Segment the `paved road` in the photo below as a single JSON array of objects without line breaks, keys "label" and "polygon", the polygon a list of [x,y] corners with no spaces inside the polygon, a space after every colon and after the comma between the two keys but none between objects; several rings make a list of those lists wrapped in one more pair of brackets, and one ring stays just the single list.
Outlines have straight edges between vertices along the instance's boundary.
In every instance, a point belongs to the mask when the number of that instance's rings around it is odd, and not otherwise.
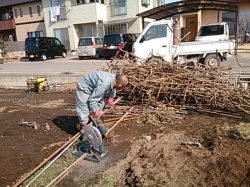
[{"label": "paved road", "polygon": [[249,73],[249,77],[250,75],[250,53],[240,53],[237,55],[230,55],[227,60],[227,61],[222,62],[221,65],[224,66],[231,65],[233,68],[231,72],[234,73],[244,72],[245,73]]},{"label": "paved road", "polygon": [[78,57],[71,56],[66,58],[61,58],[59,57],[54,59],[50,59],[46,61],[32,61],[32,62],[27,59],[24,59],[20,61],[12,62],[5,63],[0,65],[0,75],[13,74],[25,75],[46,74],[50,75],[69,74],[73,74],[82,75],[93,70],[99,69],[106,65],[106,63],[110,61],[111,60],[99,59],[97,60],[89,58],[85,60],[79,60]]},{"label": "paved road", "polygon": [[[59,57],[54,59],[50,59],[46,61],[30,61],[26,59],[21,61],[11,62],[0,64],[0,75],[9,74],[25,74],[29,75],[34,74],[68,74],[66,73],[73,74],[80,74],[82,75],[90,71],[102,68],[107,65],[105,64],[111,61],[110,60],[106,60],[102,58],[97,60],[95,59],[89,58],[85,60],[79,60],[77,56],[70,56],[66,58],[61,58]],[[228,60],[221,63],[222,66],[235,64],[238,62],[242,63],[239,65],[234,65],[234,69],[233,71],[237,72],[240,70],[250,73],[250,52],[245,54],[239,54],[236,56],[229,55]]]},{"label": "paved road", "polygon": [[[0,87],[21,87],[26,86],[26,80],[31,78],[38,77],[42,76],[47,78],[50,83],[72,83],[76,82],[85,74],[93,70],[100,69],[106,65],[111,60],[99,59],[98,60],[89,58],[85,60],[79,60],[77,56],[68,56],[67,58],[63,58],[59,57],[54,59],[50,59],[46,61],[36,61],[30,62],[29,60],[25,60],[0,64]],[[230,65],[234,64],[231,73],[244,73],[246,77],[250,77],[250,53],[246,54],[239,54],[236,56],[229,56],[227,61],[221,63],[222,66],[226,65]],[[239,61],[240,65],[237,63]]]}]

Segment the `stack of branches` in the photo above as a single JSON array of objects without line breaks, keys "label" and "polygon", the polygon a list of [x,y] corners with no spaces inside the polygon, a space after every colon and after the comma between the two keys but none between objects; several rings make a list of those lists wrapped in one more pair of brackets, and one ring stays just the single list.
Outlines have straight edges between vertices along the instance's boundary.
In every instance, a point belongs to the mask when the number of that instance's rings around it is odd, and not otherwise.
[{"label": "stack of branches", "polygon": [[243,88],[240,84],[235,84],[228,78],[222,76],[218,68],[208,68],[201,64],[190,67],[185,64],[180,65],[167,62],[160,58],[151,56],[151,58],[146,60],[143,64],[139,64],[130,58],[131,54],[126,54],[123,56],[116,57],[107,65],[111,68],[116,69],[113,67],[122,67],[122,71],[129,79],[129,84],[125,89],[124,96],[133,103],[136,104],[140,103],[149,105],[154,107],[158,107],[162,105],[172,107],[179,108],[177,107],[184,108],[183,107],[191,109],[212,111],[216,113],[226,112],[233,113],[240,113],[242,112],[250,114],[250,94],[248,90]]}]

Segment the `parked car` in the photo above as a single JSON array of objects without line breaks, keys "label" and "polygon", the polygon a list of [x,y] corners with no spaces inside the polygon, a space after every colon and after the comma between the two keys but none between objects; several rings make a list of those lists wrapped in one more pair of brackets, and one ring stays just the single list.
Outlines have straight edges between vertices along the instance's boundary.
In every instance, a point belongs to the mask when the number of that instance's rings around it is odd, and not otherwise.
[{"label": "parked car", "polygon": [[201,26],[198,33],[197,34],[195,41],[222,41],[229,40],[229,27],[227,22],[223,22],[219,23],[214,23]]},{"label": "parked car", "polygon": [[103,52],[105,59],[109,59],[111,57],[115,56],[118,50],[122,49],[123,50],[130,52],[132,52],[132,48],[133,44],[136,40],[137,38],[135,34],[129,33],[125,33],[127,34],[108,34],[104,36]]},{"label": "parked car", "polygon": [[30,37],[25,39],[25,47],[26,57],[29,58],[30,61],[34,61],[36,59],[40,59],[44,61],[46,61],[48,57],[52,58],[52,59],[56,56],[61,56],[64,58],[66,58],[67,54],[65,47],[58,38],[54,37]]},{"label": "parked car", "polygon": [[103,48],[102,50],[103,42],[103,38],[97,37],[83,37],[79,39],[78,46],[77,50],[79,59],[82,60],[85,58],[83,57],[93,57],[99,60],[100,56],[103,56]]}]

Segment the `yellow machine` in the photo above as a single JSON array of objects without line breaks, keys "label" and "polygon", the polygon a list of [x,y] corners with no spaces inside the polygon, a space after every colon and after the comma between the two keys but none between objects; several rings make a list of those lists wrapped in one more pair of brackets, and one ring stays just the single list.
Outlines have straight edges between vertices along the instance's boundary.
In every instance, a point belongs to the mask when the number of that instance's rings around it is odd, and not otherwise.
[{"label": "yellow machine", "polygon": [[48,83],[47,82],[47,78],[45,77],[38,77],[33,79],[29,79],[25,82],[27,82],[28,89],[31,91],[36,92],[44,91]]}]

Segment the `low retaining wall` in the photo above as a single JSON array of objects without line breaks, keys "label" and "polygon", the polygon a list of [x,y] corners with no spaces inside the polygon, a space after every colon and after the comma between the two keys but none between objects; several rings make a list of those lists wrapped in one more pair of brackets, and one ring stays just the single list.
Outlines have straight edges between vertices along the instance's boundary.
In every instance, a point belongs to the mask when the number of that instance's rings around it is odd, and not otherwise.
[{"label": "low retaining wall", "polygon": [[15,89],[23,88],[27,88],[27,80],[30,79],[38,77],[46,77],[47,79],[48,85],[57,84],[71,84],[75,89],[76,84],[82,77],[82,75],[72,75],[64,74],[62,75],[0,75],[0,87],[3,88],[17,88]]}]

